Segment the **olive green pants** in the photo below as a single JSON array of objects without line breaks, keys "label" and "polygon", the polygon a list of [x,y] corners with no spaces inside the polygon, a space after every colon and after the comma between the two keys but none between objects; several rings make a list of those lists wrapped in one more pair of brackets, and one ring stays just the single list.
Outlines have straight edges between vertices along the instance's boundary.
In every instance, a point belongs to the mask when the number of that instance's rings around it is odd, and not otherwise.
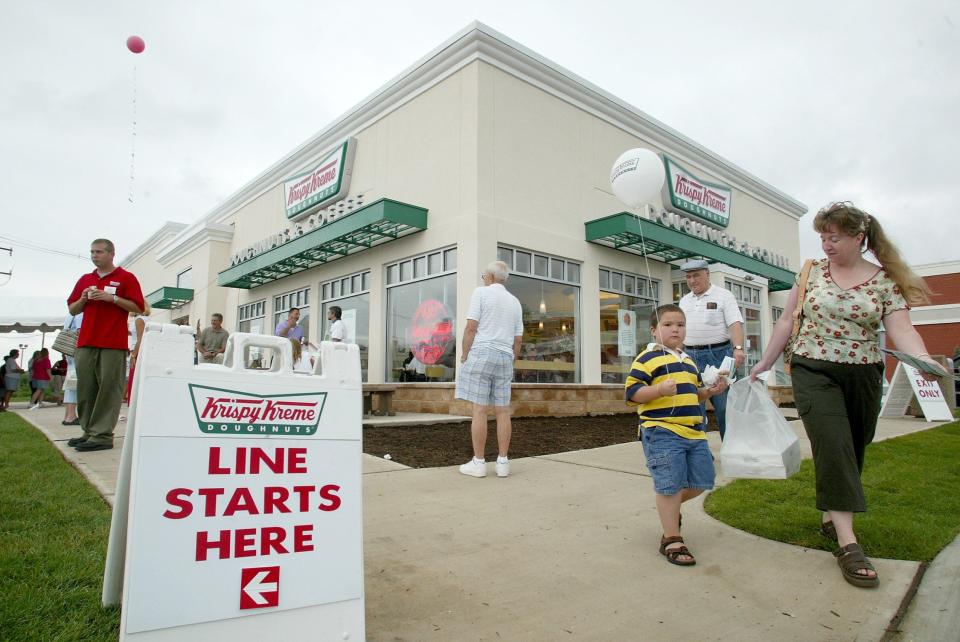
[{"label": "olive green pants", "polygon": [[866,504],[860,477],[863,469],[866,446],[874,439],[881,404],[883,364],[844,364],[793,356],[791,373],[796,406],[811,444],[815,468],[817,508],[822,511],[831,510],[853,512],[865,512]]},{"label": "olive green pants", "polygon": [[76,349],[75,358],[77,378],[77,411],[81,426],[89,443],[96,444],[112,444],[114,429],[117,423],[125,390],[125,378],[126,350],[85,347]]}]

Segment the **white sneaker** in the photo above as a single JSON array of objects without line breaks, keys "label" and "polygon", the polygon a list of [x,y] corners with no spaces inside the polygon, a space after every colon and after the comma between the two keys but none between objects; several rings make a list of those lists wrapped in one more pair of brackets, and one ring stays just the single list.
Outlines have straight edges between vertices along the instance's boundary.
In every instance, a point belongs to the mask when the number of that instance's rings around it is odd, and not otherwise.
[{"label": "white sneaker", "polygon": [[496,472],[497,477],[508,477],[510,470],[509,461],[502,463],[498,461],[495,466]]},{"label": "white sneaker", "polygon": [[31,406],[30,406],[29,410],[35,410],[40,408],[42,404],[38,403]]},{"label": "white sneaker", "polygon": [[472,458],[470,461],[460,466],[459,470],[462,474],[480,478],[485,477],[487,473],[485,463],[479,463]]}]

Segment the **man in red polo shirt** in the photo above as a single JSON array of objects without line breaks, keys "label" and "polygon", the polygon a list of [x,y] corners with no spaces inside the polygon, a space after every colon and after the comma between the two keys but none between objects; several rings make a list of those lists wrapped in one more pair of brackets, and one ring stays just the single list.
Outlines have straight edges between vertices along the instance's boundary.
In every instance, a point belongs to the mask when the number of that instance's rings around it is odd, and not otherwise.
[{"label": "man in red polo shirt", "polygon": [[135,276],[122,268],[114,265],[115,250],[112,242],[106,239],[95,239],[91,245],[91,259],[97,269],[80,277],[67,301],[71,315],[84,314],[84,322],[81,326],[75,356],[77,379],[77,408],[83,436],[69,440],[68,444],[81,452],[112,449],[114,428],[118,419],[125,388],[125,365],[128,348],[128,313],[142,314],[144,301],[140,285]]}]

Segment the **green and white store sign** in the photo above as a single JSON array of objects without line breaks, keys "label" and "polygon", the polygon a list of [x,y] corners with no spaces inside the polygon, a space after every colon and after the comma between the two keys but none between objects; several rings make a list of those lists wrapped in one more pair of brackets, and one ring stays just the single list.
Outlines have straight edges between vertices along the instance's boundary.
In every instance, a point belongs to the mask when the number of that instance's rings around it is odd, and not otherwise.
[{"label": "green and white store sign", "polygon": [[288,219],[295,220],[303,217],[311,210],[322,208],[345,197],[348,194],[356,142],[354,138],[350,138],[319,161],[308,171],[299,174],[284,181],[285,212]]},{"label": "green and white store sign", "polygon": [[708,182],[697,177],[665,155],[664,161],[667,178],[666,185],[667,209],[679,213],[689,214],[700,219],[706,223],[723,228],[728,227],[732,197],[731,186]]}]

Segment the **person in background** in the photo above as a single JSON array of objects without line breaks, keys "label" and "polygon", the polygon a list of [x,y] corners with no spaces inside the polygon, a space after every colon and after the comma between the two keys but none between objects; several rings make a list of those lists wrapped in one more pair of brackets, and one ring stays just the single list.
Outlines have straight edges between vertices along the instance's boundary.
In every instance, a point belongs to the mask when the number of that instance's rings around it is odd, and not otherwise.
[{"label": "person in background", "polygon": [[[77,398],[77,386],[76,369],[74,357],[66,356],[67,368],[64,384],[64,394],[63,398],[64,406],[64,417],[60,424],[67,426],[80,424],[76,410]],[[76,315],[68,315],[64,323],[64,329],[80,330],[83,318],[83,313]]]},{"label": "person in background", "polygon": [[515,359],[519,356],[523,333],[522,308],[517,298],[507,291],[504,285],[509,275],[508,266],[502,261],[494,261],[481,273],[482,287],[478,287],[472,294],[467,316],[468,320],[463,337],[460,374],[457,378],[455,397],[473,403],[471,430],[473,458],[458,468],[462,474],[477,477],[486,477],[485,447],[488,429],[487,422],[488,408],[492,406],[496,416],[498,452],[495,468],[498,477],[507,477],[509,473],[508,449],[512,432],[510,401]]},{"label": "person in background", "polygon": [[[878,344],[881,321],[887,336],[899,349],[943,369],[927,354],[923,341],[910,321],[909,306],[929,303],[929,287],[907,265],[892,242],[886,236],[877,219],[846,201],[822,208],[814,218],[813,227],[819,234],[826,258],[813,261],[807,281],[800,328],[792,343],[791,375],[796,407],[812,447],[816,484],[816,508],[822,512],[820,533],[840,546],[834,553],[844,579],[855,587],[878,587],[879,577],[859,545],[853,527],[853,514],[867,510],[861,479],[867,447],[874,438],[881,403],[884,360]],[[793,315],[786,312],[778,321],[762,357],[750,372],[751,379],[772,367],[792,337]],[[794,311],[798,303],[797,284],[791,289],[785,310]],[[872,252],[879,265],[863,257],[867,251]],[[936,376],[921,373],[926,380],[935,380]]]},{"label": "person in background", "polygon": [[[702,374],[708,364],[718,368],[726,356],[733,357],[738,368],[742,366],[745,356],[743,348],[743,320],[737,301],[731,292],[710,282],[709,263],[703,259],[687,261],[680,268],[686,274],[686,282],[691,291],[680,299],[679,304],[687,319],[685,351],[694,361]],[[725,436],[726,424],[725,414],[727,395],[726,391],[710,398],[718,425],[721,439]],[[701,403],[705,423],[707,419],[705,404]]]},{"label": "person in background", "polygon": [[31,371],[34,387],[34,392],[31,397],[31,403],[30,410],[35,410],[41,408],[43,399],[50,385],[52,364],[49,359],[49,352],[46,347],[39,351],[37,358],[32,360]]},{"label": "person in background", "polygon": [[297,340],[302,343],[303,339],[303,330],[298,324],[300,316],[300,308],[293,307],[289,310],[287,319],[280,321],[275,329],[275,336],[279,336]]},{"label": "person in background", "polygon": [[29,360],[26,370],[28,378],[28,383],[31,393],[31,403],[36,390],[36,388],[33,373],[33,365],[40,356],[40,351],[38,350],[33,352],[33,354]]},{"label": "person in background", "polygon": [[65,355],[61,354],[61,358],[52,365],[51,372],[51,393],[57,401],[57,405],[62,405],[63,401],[63,382],[66,375],[68,365]]},{"label": "person in background", "polygon": [[215,313],[211,315],[211,325],[200,332],[196,344],[196,351],[199,356],[199,362],[204,363],[215,363],[219,364],[223,363],[224,354],[229,332],[222,328],[223,315],[219,313]]},{"label": "person in background", "polygon": [[95,270],[80,277],[67,299],[70,314],[84,312],[85,318],[80,330],[75,356],[78,381],[78,409],[83,436],[69,440],[67,444],[82,452],[113,449],[114,429],[119,417],[125,386],[125,368],[128,345],[127,317],[130,312],[141,314],[144,308],[144,300],[139,282],[133,274],[114,264],[115,248],[111,241],[100,238],[91,242],[90,253]]},{"label": "person in background", "polygon": [[338,306],[333,305],[328,310],[327,319],[332,322],[329,331],[329,337],[332,342],[345,342],[347,338],[346,324],[342,321],[342,309]]},{"label": "person in background", "polygon": [[2,401],[0,404],[0,410],[5,411],[9,409],[10,404],[10,400],[14,392],[20,387],[21,374],[25,371],[20,368],[17,361],[20,356],[20,351],[13,348],[5,358],[3,366],[4,372],[4,391]]},{"label": "person in background", "polygon": [[129,370],[124,401],[129,404],[136,367],[146,323],[148,322],[151,311],[149,304],[144,301],[144,309],[142,314],[138,314],[130,313],[131,320],[130,337],[129,343],[131,344],[129,361],[130,365]]},{"label": "person in background", "polygon": [[306,351],[298,340],[290,339],[293,357],[293,371],[303,373],[313,373],[313,360],[307,351]]}]

